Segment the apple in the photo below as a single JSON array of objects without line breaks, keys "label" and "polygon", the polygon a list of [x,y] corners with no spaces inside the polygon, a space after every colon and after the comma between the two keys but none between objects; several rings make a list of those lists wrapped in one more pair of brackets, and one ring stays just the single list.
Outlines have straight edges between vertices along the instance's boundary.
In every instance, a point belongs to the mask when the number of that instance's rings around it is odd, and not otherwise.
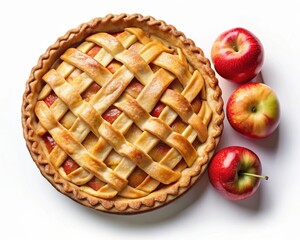
[{"label": "apple", "polygon": [[257,155],[252,151],[244,147],[238,146],[231,146],[222,149],[216,153],[212,159],[208,168],[208,174],[210,182],[215,189],[223,196],[228,199],[233,200],[243,200],[253,195],[257,190],[259,186],[262,178],[268,180],[268,176],[261,176],[262,168],[261,161]]},{"label": "apple", "polygon": [[261,70],[263,64],[264,58],[264,51],[263,46],[259,39],[255,35],[249,31],[243,28],[234,28],[220,34],[214,42],[211,51],[211,58],[214,65],[215,69],[220,76],[228,80],[232,81],[236,83],[244,83],[249,81],[258,75]]},{"label": "apple", "polygon": [[230,96],[227,102],[226,112],[227,118],[230,124],[236,131],[249,138],[254,138],[259,139],[264,138],[272,134],[277,128],[279,124],[280,120],[280,108],[279,101],[274,91],[270,87],[265,84],[257,82],[252,82],[241,85],[237,88]]}]

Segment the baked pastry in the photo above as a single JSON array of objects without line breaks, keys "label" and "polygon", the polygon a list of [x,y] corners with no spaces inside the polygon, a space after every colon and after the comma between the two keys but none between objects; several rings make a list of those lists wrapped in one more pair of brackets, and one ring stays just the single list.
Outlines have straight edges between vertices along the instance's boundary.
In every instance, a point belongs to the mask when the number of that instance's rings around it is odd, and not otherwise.
[{"label": "baked pastry", "polygon": [[106,212],[128,214],[152,210],[169,203],[185,192],[202,176],[211,157],[219,141],[223,127],[223,103],[218,82],[208,60],[204,56],[202,51],[190,40],[172,26],[151,17],[144,17],[140,15],[110,15],[103,18],[97,18],[70,31],[49,48],[32,70],[24,93],[22,109],[22,123],[27,146],[34,161],[45,178],[57,189],[79,203]]}]

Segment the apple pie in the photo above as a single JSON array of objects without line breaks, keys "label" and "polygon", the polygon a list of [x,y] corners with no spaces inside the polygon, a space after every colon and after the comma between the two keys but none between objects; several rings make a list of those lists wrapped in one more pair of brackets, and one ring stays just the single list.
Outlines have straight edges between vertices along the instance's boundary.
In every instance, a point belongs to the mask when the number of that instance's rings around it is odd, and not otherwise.
[{"label": "apple pie", "polygon": [[24,137],[31,156],[42,174],[57,190],[83,205],[105,212],[124,214],[136,213],[152,210],[167,204],[186,192],[204,173],[222,134],[224,114],[221,93],[218,83],[209,61],[195,44],[172,26],[151,17],[145,17],[138,14],[130,15],[126,14],[116,15],[110,14],[102,18],[97,18],[69,31],[48,48],[33,69],[27,82],[22,105],[22,121]]}]

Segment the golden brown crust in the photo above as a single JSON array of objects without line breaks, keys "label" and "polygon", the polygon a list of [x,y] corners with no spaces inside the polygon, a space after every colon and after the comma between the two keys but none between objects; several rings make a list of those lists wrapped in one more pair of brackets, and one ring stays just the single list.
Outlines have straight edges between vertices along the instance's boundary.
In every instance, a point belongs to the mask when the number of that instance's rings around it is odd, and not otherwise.
[{"label": "golden brown crust", "polygon": [[[107,212],[125,214],[137,213],[158,208],[172,201],[185,192],[201,177],[219,141],[222,132],[224,115],[220,88],[214,73],[210,66],[209,60],[205,58],[201,49],[197,48],[192,40],[187,39],[184,34],[178,31],[172,26],[148,16],[144,17],[138,14],[129,15],[125,14],[117,15],[110,14],[103,18],[97,18],[70,31],[56,41],[40,58],[37,65],[33,69],[27,82],[22,105],[22,121],[24,137],[31,156],[43,175],[55,188],[83,205]],[[89,44],[78,45],[89,36],[89,42],[96,42],[99,38],[90,36],[95,33],[106,32],[113,33],[123,31],[126,27],[129,32],[133,31],[141,43],[148,43],[148,38],[143,35],[143,31],[167,42],[174,48],[180,48],[190,65],[200,73],[192,78],[189,72],[181,71],[182,67],[174,67],[179,70],[173,73],[186,89],[193,88],[188,85],[191,81],[186,79],[202,78],[198,81],[204,85],[206,101],[204,101],[198,114],[193,113],[190,104],[185,99],[193,98],[193,91],[186,90],[185,98],[171,90],[166,91],[161,100],[171,105],[169,98],[176,99],[174,109],[180,117],[195,130],[199,139],[203,144],[197,149],[198,157],[189,144],[180,134],[173,133],[165,138],[156,131],[151,130],[154,125],[156,129],[166,129],[162,133],[169,132],[168,127],[162,120],[152,118],[144,111],[141,116],[147,116],[150,120],[148,125],[143,124],[144,119],[132,117],[134,123],[170,143],[173,147],[166,157],[175,156],[180,151],[189,167],[182,171],[183,178],[167,167],[160,166],[158,171],[165,171],[163,175],[157,174],[152,168],[148,169],[148,164],[158,164],[149,161],[148,155],[141,152],[136,148],[130,153],[118,148],[119,144],[112,142],[116,137],[130,148],[133,147],[131,143],[127,142],[107,124],[97,125],[100,117],[91,109],[81,114],[82,119],[89,119],[92,132],[97,135],[99,131],[104,131],[103,136],[113,135],[99,142],[93,153],[103,148],[107,141],[123,156],[132,159],[136,159],[135,164],[146,165],[142,167],[151,177],[147,177],[137,188],[125,187],[127,180],[113,171],[109,170],[90,153],[85,153],[81,164],[102,179],[104,175],[109,175],[111,180],[103,193],[98,196],[89,194],[90,189],[80,188],[73,183],[84,176],[85,181],[91,179],[92,175],[81,168],[71,176],[73,182],[66,180],[54,166],[60,165],[62,160],[54,157],[63,155],[59,155],[61,151],[57,148],[51,153],[50,162],[43,150],[45,148],[39,134],[51,129],[59,133],[57,141],[64,140],[76,145],[74,148],[84,150],[68,133],[64,132],[55,119],[49,122],[50,113],[42,120],[47,109],[39,102],[40,107],[35,106],[39,99],[47,95],[52,88],[60,89],[60,85],[65,84],[63,80],[58,82],[52,78],[53,71],[48,72],[62,54],[62,60],[75,65],[96,81],[99,85],[104,86],[102,91],[115,91],[114,86],[104,85],[111,74],[96,61],[88,61],[88,67],[86,63],[86,56],[82,52],[87,52],[90,48]],[[135,116],[140,116],[141,109],[138,104],[144,105],[143,101],[148,102],[147,97],[135,100],[126,95],[117,104],[125,113],[129,103],[135,107]],[[143,77],[149,73],[148,65],[125,66],[133,71],[135,76],[143,83]],[[76,92],[70,90],[72,97],[63,101],[76,110],[77,105],[80,100]],[[168,60],[165,55],[157,51],[155,62],[158,66],[165,65]],[[119,52],[122,47],[111,38],[108,51]],[[155,85],[155,77],[152,84],[145,87],[150,92],[159,89],[165,90],[165,86]],[[157,180],[170,184],[149,194],[144,194],[156,188],[159,183]],[[120,59],[135,59],[136,55],[125,56],[119,55]],[[72,150],[63,149],[69,155],[78,154]],[[72,71],[71,66],[64,66],[64,71]],[[140,196],[132,200],[122,196]],[[147,140],[141,138],[139,144],[144,144]],[[188,108],[180,108],[179,104],[185,104]],[[189,136],[189,128],[182,136]],[[183,64],[173,59],[172,64]],[[43,81],[47,83],[51,88],[44,87]],[[170,82],[166,76],[166,86]],[[97,166],[97,171],[89,165]],[[99,74],[106,77],[98,79]],[[77,61],[82,58],[83,64]],[[201,125],[195,125],[200,120]],[[202,88],[200,83],[196,87]],[[81,51],[74,49],[79,47]],[[180,147],[182,143],[186,147]]]}]

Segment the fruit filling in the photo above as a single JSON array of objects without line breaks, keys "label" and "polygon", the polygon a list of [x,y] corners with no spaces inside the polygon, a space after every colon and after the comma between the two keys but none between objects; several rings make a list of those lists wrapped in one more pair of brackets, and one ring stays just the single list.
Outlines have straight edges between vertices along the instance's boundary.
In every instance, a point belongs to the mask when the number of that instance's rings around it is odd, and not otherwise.
[{"label": "fruit filling", "polygon": [[54,92],[51,92],[44,100],[44,101],[49,108],[55,101],[58,97],[57,96]]},{"label": "fruit filling", "polygon": [[82,98],[83,99],[87,101],[87,102],[91,100],[91,99],[100,89],[101,87],[96,83],[94,82],[81,94]]},{"label": "fruit filling", "polygon": [[165,107],[166,105],[161,102],[158,102],[154,108],[151,113],[152,116],[158,118],[161,113]]},{"label": "fruit filling", "polygon": [[187,125],[182,121],[180,117],[177,117],[175,120],[170,126],[172,129],[174,131],[178,133],[184,133],[182,132],[186,129]]},{"label": "fruit filling", "polygon": [[110,123],[110,124],[114,124],[112,123],[121,115],[122,111],[121,111],[117,108],[113,106],[109,107],[102,115],[103,119]]},{"label": "fruit filling", "polygon": [[192,102],[191,104],[194,112],[197,113],[200,111],[202,102],[201,99],[200,93],[199,95],[195,97],[195,98]]},{"label": "fruit filling", "polygon": [[[80,167],[71,157],[67,157],[67,158],[62,165],[62,166],[64,170],[67,175],[75,170]],[[56,145],[56,143],[52,137],[49,133],[45,133],[47,134],[44,134],[43,139],[45,143],[47,149],[50,154],[52,150],[53,150]]]},{"label": "fruit filling", "polygon": [[68,157],[64,162],[62,165],[62,166],[64,170],[67,175],[69,174],[80,167],[72,158]]},{"label": "fruit filling", "polygon": [[142,90],[145,87],[137,80],[135,79],[134,78],[128,86],[126,90],[126,92],[130,95],[135,98],[137,98],[139,94]]},{"label": "fruit filling", "polygon": [[148,174],[144,172],[144,171],[139,168],[136,168],[134,172],[128,177],[128,184],[133,187],[135,188],[136,187],[144,181],[144,180],[148,175]]},{"label": "fruit filling", "polygon": [[107,67],[107,68],[113,75],[122,65],[121,63],[115,60],[113,60]]},{"label": "fruit filling", "polygon": [[97,45],[96,45],[88,51],[87,54],[88,55],[91,57],[95,57],[98,52],[100,51],[101,47]]},{"label": "fruit filling", "polygon": [[168,152],[171,148],[169,146],[162,142],[159,142],[149,153],[150,157],[156,161],[159,162]]},{"label": "fruit filling", "polygon": [[100,180],[96,177],[94,176],[88,183],[87,181],[87,185],[94,190],[97,191],[103,186],[106,184]]},{"label": "fruit filling", "polygon": [[49,133],[45,133],[47,134],[44,134],[43,139],[45,143],[47,149],[49,153],[51,152],[56,145],[56,143],[52,137]]}]

